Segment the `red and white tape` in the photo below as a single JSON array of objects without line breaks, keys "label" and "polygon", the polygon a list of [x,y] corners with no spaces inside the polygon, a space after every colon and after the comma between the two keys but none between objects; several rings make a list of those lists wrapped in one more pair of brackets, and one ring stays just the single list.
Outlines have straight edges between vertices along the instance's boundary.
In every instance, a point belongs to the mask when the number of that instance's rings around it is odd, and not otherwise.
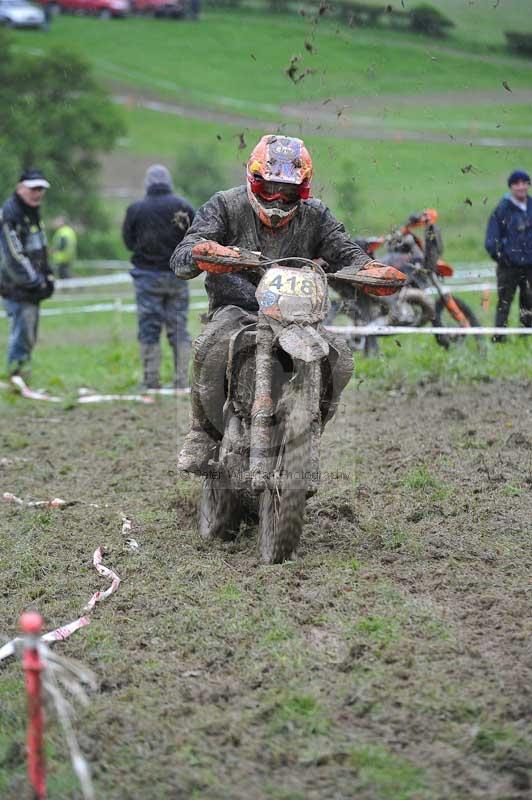
[{"label": "red and white tape", "polygon": [[108,568],[102,563],[103,555],[103,549],[100,545],[95,551],[93,557],[93,564],[98,573],[103,576],[111,579],[111,584],[105,591],[98,591],[94,593],[82,611],[91,611],[97,603],[106,599],[118,589],[120,585],[120,578],[115,572]]},{"label": "red and white tape", "polygon": [[[93,564],[98,573],[102,576],[111,579],[111,584],[106,590],[98,591],[93,594],[84,608],[82,612],[88,612],[92,611],[97,603],[101,602],[111,596],[119,587],[121,582],[119,576],[112,570],[105,566],[102,562],[104,552],[103,547],[99,546],[95,551],[93,555]],[[52,642],[64,640],[77,630],[90,624],[91,618],[84,614],[77,619],[67,624],[45,634],[41,637],[44,642]],[[16,646],[20,640],[20,636],[0,647],[0,662],[9,657],[14,655]]]}]

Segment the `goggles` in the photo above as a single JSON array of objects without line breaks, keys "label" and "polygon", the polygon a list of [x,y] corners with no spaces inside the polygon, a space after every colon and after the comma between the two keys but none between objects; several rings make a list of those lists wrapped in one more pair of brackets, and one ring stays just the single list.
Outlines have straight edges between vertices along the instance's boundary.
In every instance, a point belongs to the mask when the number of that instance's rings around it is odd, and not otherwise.
[{"label": "goggles", "polygon": [[266,201],[284,200],[286,202],[293,202],[310,197],[310,187],[308,183],[299,184],[295,184],[264,180],[258,176],[253,176],[249,179],[252,192]]}]

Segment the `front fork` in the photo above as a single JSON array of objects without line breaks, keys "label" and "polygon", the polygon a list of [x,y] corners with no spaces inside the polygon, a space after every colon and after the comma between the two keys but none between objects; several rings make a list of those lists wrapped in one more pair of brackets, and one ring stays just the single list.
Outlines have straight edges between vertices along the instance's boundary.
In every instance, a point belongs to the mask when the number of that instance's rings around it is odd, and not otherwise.
[{"label": "front fork", "polygon": [[256,338],[256,359],[255,392],[251,415],[250,452],[249,467],[252,478],[252,490],[258,494],[265,489],[267,484],[267,476],[271,466],[271,438],[273,419],[272,372],[273,360],[272,355],[274,334],[271,327],[263,316],[259,313]]}]

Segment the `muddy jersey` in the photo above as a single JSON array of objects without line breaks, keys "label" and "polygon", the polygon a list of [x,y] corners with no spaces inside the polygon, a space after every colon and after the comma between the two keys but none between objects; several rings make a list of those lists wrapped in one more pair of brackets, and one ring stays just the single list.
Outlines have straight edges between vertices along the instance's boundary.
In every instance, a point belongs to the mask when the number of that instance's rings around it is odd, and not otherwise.
[{"label": "muddy jersey", "polygon": [[[170,264],[177,276],[184,279],[190,279],[199,275],[200,271],[193,262],[191,251],[194,245],[203,240],[213,240],[225,246],[236,246],[254,251],[259,251],[267,258],[273,259],[299,257],[312,259],[321,258],[329,264],[328,271],[335,272],[344,267],[351,266],[355,272],[371,260],[347,233],[344,227],[321,201],[313,198],[302,201],[297,214],[287,226],[271,230],[259,221],[248,200],[246,186],[242,186],[217,193],[199,209],[187,234],[174,252]],[[247,270],[237,273],[219,274],[207,273],[205,283],[209,299],[209,311],[228,305],[238,306],[250,312],[258,312],[255,291],[261,276],[257,270]],[[296,261],[293,266],[300,266]]]}]

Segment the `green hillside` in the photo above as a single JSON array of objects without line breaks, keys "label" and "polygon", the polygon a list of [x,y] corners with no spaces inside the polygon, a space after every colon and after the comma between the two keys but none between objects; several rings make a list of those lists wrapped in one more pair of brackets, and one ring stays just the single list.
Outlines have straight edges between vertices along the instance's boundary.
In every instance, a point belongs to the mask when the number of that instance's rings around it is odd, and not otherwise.
[{"label": "green hillside", "polygon": [[[469,52],[457,55],[441,51],[439,42],[390,31],[339,27],[326,21],[314,26],[305,19],[289,16],[274,17],[275,35],[271,31],[272,17],[258,14],[209,12],[199,24],[161,20],[129,19],[121,21],[61,17],[54,24],[49,34],[25,32],[19,34],[20,46],[35,54],[46,48],[67,46],[86,56],[102,79],[136,87],[187,102],[249,113],[273,114],[284,105],[311,99],[324,99],[330,96],[365,96],[479,89],[500,89],[504,79],[513,87],[530,88],[532,70],[524,69],[517,59],[514,65],[485,62]],[[285,73],[292,57],[301,53],[300,72],[308,68],[314,71],[295,84]],[[305,41],[312,47],[313,53],[305,49]]]},{"label": "green hillside", "polygon": [[[316,165],[315,189],[357,234],[385,231],[414,209],[433,205],[440,210],[449,259],[484,259],[483,237],[487,214],[503,192],[508,171],[529,161],[532,126],[532,64],[499,53],[480,56],[472,45],[485,46],[502,30],[501,10],[491,2],[464,5],[450,0],[439,5],[458,23],[451,39],[442,43],[400,32],[350,28],[325,20],[316,25],[297,15],[268,15],[251,12],[207,11],[199,23],[143,19],[116,21],[60,16],[48,34],[26,31],[16,34],[16,46],[35,59],[47,48],[69,47],[90,60],[98,77],[121,99],[128,132],[116,151],[122,169],[104,172],[103,186],[133,196],[142,190],[138,164],[163,159],[172,168],[177,156],[189,147],[219,164],[227,185],[240,180],[247,149],[262,132],[279,129],[305,137],[311,145]],[[339,199],[339,188],[347,179],[356,185],[356,208],[346,211]],[[108,203],[119,239],[118,228],[128,197]],[[520,3],[502,0],[499,5],[513,24],[520,14]],[[285,73],[294,55],[301,55],[294,81]],[[240,133],[244,134],[245,147],[239,149]],[[145,107],[159,102],[159,112]],[[471,36],[470,46],[459,45]]]}]

